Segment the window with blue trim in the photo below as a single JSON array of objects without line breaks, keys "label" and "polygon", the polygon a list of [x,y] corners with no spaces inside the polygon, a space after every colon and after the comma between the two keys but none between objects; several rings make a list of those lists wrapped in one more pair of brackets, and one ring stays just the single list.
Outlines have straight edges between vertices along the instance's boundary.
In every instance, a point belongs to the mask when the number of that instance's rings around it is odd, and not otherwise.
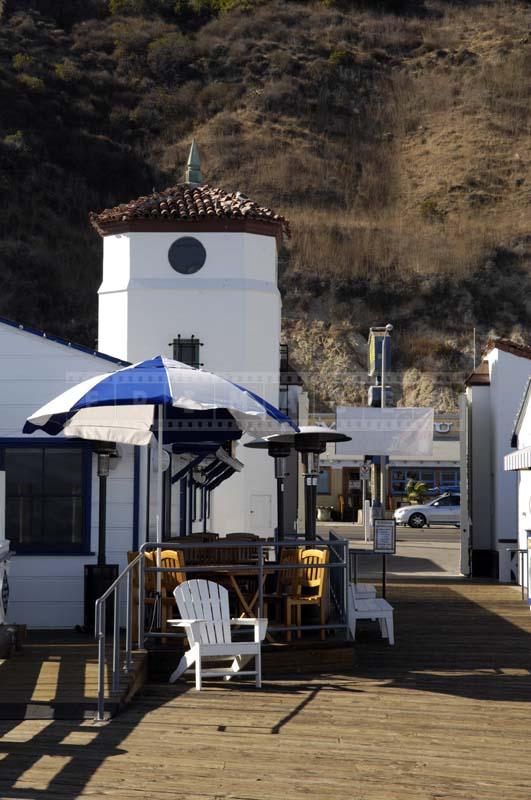
[{"label": "window with blue trim", "polygon": [[90,470],[83,447],[32,446],[5,446],[4,459],[6,475],[6,535],[16,553],[80,553],[86,551],[86,536],[87,532],[86,505],[90,500],[83,488],[90,479]]}]

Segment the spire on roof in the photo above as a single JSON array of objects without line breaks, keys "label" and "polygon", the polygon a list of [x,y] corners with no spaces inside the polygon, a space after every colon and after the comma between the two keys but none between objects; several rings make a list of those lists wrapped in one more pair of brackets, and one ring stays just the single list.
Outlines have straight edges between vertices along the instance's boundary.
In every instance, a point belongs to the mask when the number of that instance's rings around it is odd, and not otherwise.
[{"label": "spire on roof", "polygon": [[193,139],[191,145],[186,166],[185,177],[185,183],[196,185],[202,184],[203,180],[201,172],[199,154],[195,139]]}]

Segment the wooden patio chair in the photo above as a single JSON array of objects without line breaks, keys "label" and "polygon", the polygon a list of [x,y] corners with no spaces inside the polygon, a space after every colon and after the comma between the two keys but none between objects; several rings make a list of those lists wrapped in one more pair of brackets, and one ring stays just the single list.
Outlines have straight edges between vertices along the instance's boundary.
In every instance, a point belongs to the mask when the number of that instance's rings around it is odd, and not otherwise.
[{"label": "wooden patio chair", "polygon": [[[318,568],[322,564],[329,564],[329,550],[310,549],[304,551],[300,554],[299,561],[303,568],[295,571],[297,584],[293,595],[286,598],[286,626],[292,626],[293,611],[296,610],[296,623],[300,628],[302,617],[302,607],[317,606],[319,610],[320,624],[325,624],[328,607],[328,596],[327,592],[328,582],[328,569]],[[320,639],[325,640],[325,630],[320,630]],[[291,642],[291,631],[287,631],[287,640]],[[298,638],[302,637],[299,629]]]},{"label": "wooden patio chair", "polygon": [[[295,595],[297,582],[297,569],[287,569],[279,569],[276,574],[276,579],[274,591],[269,593],[264,593],[263,598],[264,602],[263,611],[265,617],[269,617],[268,611],[269,603],[272,603],[275,607],[275,617],[281,617],[282,607],[288,597],[292,597]],[[280,552],[279,557],[279,564],[291,565],[298,564],[300,555],[303,551],[303,547],[295,547],[289,548],[283,547]]]},{"label": "wooden patio chair", "polygon": [[[138,608],[139,596],[138,567],[133,568],[132,587],[132,627],[133,641],[138,642]],[[144,591],[144,605],[152,609],[155,614],[156,592],[156,573],[145,572]],[[145,567],[156,567],[155,551],[147,551],[144,553],[145,563]],[[138,552],[132,551],[127,552],[128,563],[130,563],[138,556]]]},{"label": "wooden patio chair", "polygon": [[161,591],[162,613],[162,632],[166,632],[167,628],[167,617],[172,613],[175,608],[175,602],[173,593],[175,588],[186,581],[186,574],[179,570],[185,567],[185,561],[183,551],[177,550],[163,550],[160,554],[160,566],[166,568],[175,568],[175,572],[169,572],[161,573]]},{"label": "wooden patio chair", "polygon": [[[197,566],[211,562],[215,550],[199,547],[185,548],[186,564]],[[220,536],[216,533],[205,532],[201,533],[190,534],[182,539],[183,543],[197,543],[197,544],[214,542],[218,540]]]},{"label": "wooden patio chair", "polygon": [[[177,668],[170,677],[170,683],[174,682],[193,666],[195,666],[195,685],[197,690],[201,689],[203,677],[222,677],[229,679],[234,676],[253,675],[258,689],[261,685],[261,644],[266,634],[268,620],[255,618],[230,619],[228,590],[213,581],[199,580],[186,581],[174,589],[175,602],[183,619],[168,620],[169,624],[185,629],[190,648],[182,657]],[[252,626],[254,630],[254,641],[232,642],[231,626]],[[203,669],[203,661],[210,660],[217,661],[226,659],[233,656],[231,668]],[[242,668],[254,658],[256,668],[249,671]]]}]

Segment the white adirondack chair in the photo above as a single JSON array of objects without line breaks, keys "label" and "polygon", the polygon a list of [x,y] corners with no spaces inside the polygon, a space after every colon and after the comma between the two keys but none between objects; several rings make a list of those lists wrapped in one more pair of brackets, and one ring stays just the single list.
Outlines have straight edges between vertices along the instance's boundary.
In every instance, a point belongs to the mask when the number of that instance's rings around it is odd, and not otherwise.
[{"label": "white adirondack chair", "polygon": [[[228,590],[215,582],[197,579],[186,581],[175,588],[174,595],[182,619],[167,620],[169,625],[185,628],[190,648],[182,657],[177,668],[170,677],[169,682],[173,683],[195,664],[196,689],[201,690],[202,677],[219,676],[228,680],[236,674],[255,676],[256,686],[261,688],[261,644],[267,631],[267,619],[249,618],[230,619]],[[254,641],[233,642],[231,632],[231,626],[252,626],[254,630]],[[203,669],[203,660],[225,660],[230,657],[234,659],[229,669]],[[243,670],[244,666],[254,658],[255,662],[255,670]]]}]

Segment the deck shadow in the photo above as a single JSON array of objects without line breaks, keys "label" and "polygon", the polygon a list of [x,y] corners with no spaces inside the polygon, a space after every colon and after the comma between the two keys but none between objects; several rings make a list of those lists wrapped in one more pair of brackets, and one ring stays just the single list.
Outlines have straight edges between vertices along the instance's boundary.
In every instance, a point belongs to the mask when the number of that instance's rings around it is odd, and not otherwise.
[{"label": "deck shadow", "polygon": [[356,649],[357,665],[354,672],[361,677],[376,678],[393,687],[448,694],[476,700],[513,701],[528,702],[531,695],[531,679],[529,655],[531,643],[531,618],[528,610],[511,588],[494,583],[477,583],[463,579],[454,583],[389,585],[387,599],[395,606],[395,627],[396,645],[391,647],[377,635],[374,623],[361,623]]}]

